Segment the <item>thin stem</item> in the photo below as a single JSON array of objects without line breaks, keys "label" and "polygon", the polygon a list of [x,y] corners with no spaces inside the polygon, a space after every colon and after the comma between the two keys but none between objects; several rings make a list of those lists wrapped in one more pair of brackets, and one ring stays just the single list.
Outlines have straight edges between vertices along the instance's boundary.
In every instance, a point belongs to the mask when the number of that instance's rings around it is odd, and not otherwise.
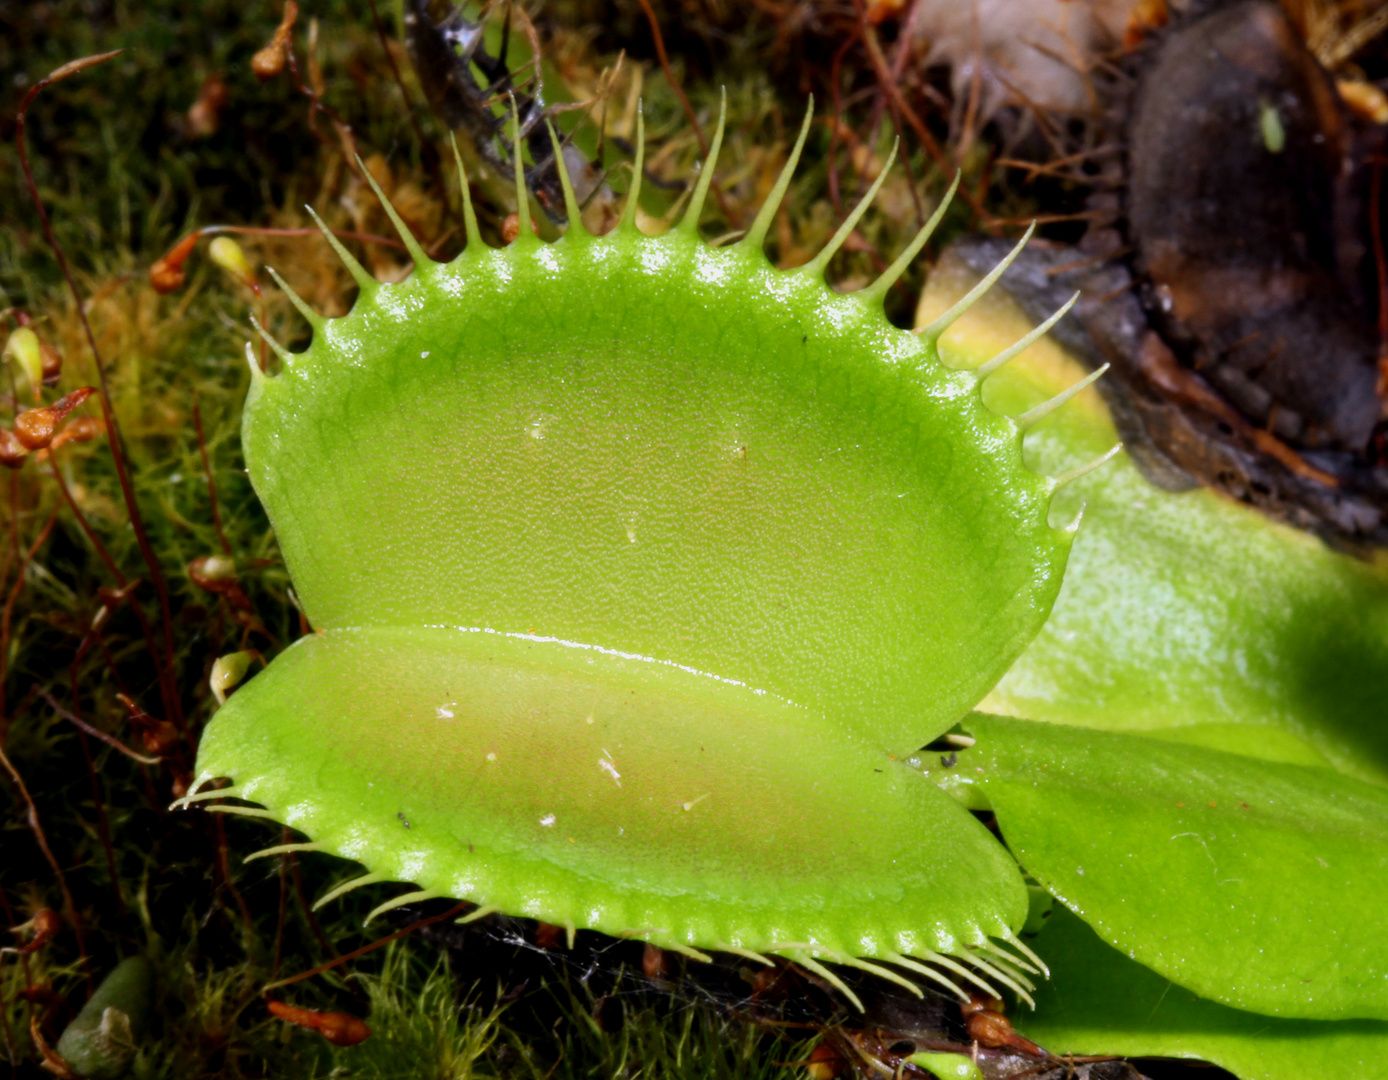
[{"label": "thin stem", "polygon": [[[107,733],[103,732],[87,723],[77,714],[61,707],[47,691],[40,688],[39,693],[59,716],[76,726],[80,731],[101,741],[126,756],[139,763],[147,765],[155,765],[161,762],[161,758],[142,755]],[[73,683],[75,692],[77,680],[74,673]],[[83,657],[79,652],[78,661]]]},{"label": "thin stem", "polygon": [[245,898],[232,881],[229,860],[229,852],[226,838],[224,816],[220,814],[213,815],[216,838],[217,865],[222,881],[235,900],[241,914],[247,933],[254,931],[254,920]]},{"label": "thin stem", "polygon": [[[171,684],[174,652],[171,605],[168,587],[151,544],[135,497],[125,452],[123,435],[112,407],[108,375],[86,312],[82,296],[65,255],[55,235],[36,183],[28,157],[25,135],[27,111],[39,92],[52,83],[119,55],[123,50],[86,57],[63,66],[37,82],[26,92],[16,117],[16,141],[19,159],[31,202],[38,216],[45,239],[54,254],[77,311],[95,365],[102,390],[99,399],[114,463],[131,526],[159,597],[163,622],[164,656],[155,658],[157,663],[168,670]],[[182,709],[175,693],[169,704],[182,725]]]},{"label": "thin stem", "polygon": [[92,545],[98,556],[116,580],[118,586],[122,587],[126,585],[127,579],[76,503],[61,473],[54,454],[50,451],[49,458],[50,469],[65,502],[73,514],[84,534]]},{"label": "thin stem", "polygon": [[[282,962],[288,893],[287,869],[289,853],[281,853],[279,860],[279,895],[272,976],[277,976]],[[282,831],[282,843],[288,844],[292,839],[292,832],[287,826]]]},{"label": "thin stem", "polygon": [[26,817],[37,844],[55,876],[64,899],[65,915],[73,930],[90,992],[92,986],[89,961],[81,919],[66,879],[52,851],[39,818],[37,808],[22,777],[6,754],[3,745],[0,745],[0,767],[9,775],[26,807]]},{"label": "thin stem", "polygon": [[303,913],[315,937],[325,952],[335,957],[339,954],[324,933],[312,910],[312,905],[304,885],[298,859],[297,853],[287,853],[290,863],[290,867],[294,880],[296,892]]},{"label": "thin stem", "polygon": [[200,455],[209,493],[210,507],[215,529],[225,554],[231,557],[233,553],[224,530],[220,513],[215,481],[210,464],[200,412],[200,401],[195,393],[193,405],[193,416]]}]

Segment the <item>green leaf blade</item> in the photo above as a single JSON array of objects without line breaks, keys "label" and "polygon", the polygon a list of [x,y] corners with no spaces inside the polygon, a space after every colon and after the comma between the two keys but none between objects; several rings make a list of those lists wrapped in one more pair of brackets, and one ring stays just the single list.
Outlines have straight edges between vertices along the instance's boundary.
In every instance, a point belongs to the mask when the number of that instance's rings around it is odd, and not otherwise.
[{"label": "green leaf blade", "polygon": [[[1210,490],[1167,491],[1152,485],[1125,454],[1059,492],[1053,513],[1060,520],[1085,510],[1060,594],[1045,627],[979,707],[985,711],[1106,730],[1144,732],[1206,724],[1243,725],[1245,747],[1302,740],[1340,772],[1388,787],[1388,561],[1337,552],[1309,533],[1268,519],[1263,513]],[[1100,394],[1092,389],[1042,421],[1026,438],[1026,461],[1052,475],[1096,458],[1121,438]],[[1084,376],[1087,369],[1053,341],[1044,338],[986,381],[985,398],[995,409],[1016,415],[1052,397]],[[984,297],[941,341],[948,362],[974,368],[1035,325],[1001,288]],[[947,250],[928,281],[919,320],[926,323],[971,287],[979,276]]]},{"label": "green leaf blade", "polygon": [[380,287],[257,390],[244,415],[247,468],[269,514],[309,619],[318,630],[367,625],[473,625],[553,636],[673,661],[772,690],[904,755],[948,727],[978,701],[1041,627],[1057,592],[1072,537],[1047,525],[1051,483],[1023,466],[1017,426],[984,407],[974,378],[942,367],[930,342],[891,326],[878,305],[831,292],[820,279],[774,269],[758,251],[710,248],[683,231],[652,239],[624,229],[597,239],[572,232],[557,243],[468,251],[452,264],[422,267],[405,283]]},{"label": "green leaf blade", "polygon": [[1388,1023],[1374,1020],[1317,1021],[1274,1018],[1242,1011],[1200,998],[1129,959],[1103,941],[1077,917],[1060,908],[1033,944],[1049,958],[1053,978],[1037,989],[1035,1012],[1014,1017],[1018,1030],[1056,1054],[1204,1059],[1231,1071],[1242,1080],[1314,1080],[1337,1077],[1372,1080],[1388,1079]]},{"label": "green leaf blade", "polygon": [[979,742],[959,763],[960,776],[978,783],[996,812],[1005,838],[1023,866],[1113,945],[1181,985],[1239,1008],[1292,1018],[1388,1017],[1388,938],[1383,897],[1388,896],[1388,792],[1326,770],[1263,762],[1223,752],[1143,738],[976,714],[967,724]]},{"label": "green leaf blade", "polygon": [[657,662],[521,635],[423,628],[330,631],[300,640],[230,699],[208,727],[199,756],[200,777],[229,776],[240,796],[258,802],[327,851],[363,862],[372,872],[515,914],[676,946],[771,951],[809,942],[822,958],[955,952],[1019,930],[1027,911],[1026,891],[1014,862],[979,823],[905,764],[830,727],[794,727],[802,708],[750,688]]}]

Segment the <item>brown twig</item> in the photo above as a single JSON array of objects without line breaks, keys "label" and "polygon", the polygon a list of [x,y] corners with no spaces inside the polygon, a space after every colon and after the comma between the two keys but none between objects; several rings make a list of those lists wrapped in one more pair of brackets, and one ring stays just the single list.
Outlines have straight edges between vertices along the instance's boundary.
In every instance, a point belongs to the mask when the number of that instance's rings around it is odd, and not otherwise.
[{"label": "brown twig", "polygon": [[452,917],[471,905],[464,900],[439,915],[424,918],[394,933],[310,970],[282,980],[268,984],[261,989],[263,994],[271,991],[306,979],[376,950],[417,930]]},{"label": "brown twig", "polygon": [[76,726],[81,731],[105,743],[136,762],[147,765],[156,765],[161,763],[162,759],[158,757],[150,757],[138,753],[114,737],[90,725],[74,713],[61,707],[48,691],[40,688],[38,692],[58,715]]},{"label": "brown twig", "polygon": [[1024,170],[1029,173],[1028,180],[1034,179],[1038,175],[1050,175],[1061,179],[1094,184],[1095,179],[1082,173],[1065,171],[1062,166],[1078,163],[1090,158],[1107,154],[1114,154],[1123,152],[1123,147],[1113,144],[1106,144],[1100,146],[1083,149],[1064,156],[1052,158],[1043,163],[1004,157],[994,160],[994,166]]}]

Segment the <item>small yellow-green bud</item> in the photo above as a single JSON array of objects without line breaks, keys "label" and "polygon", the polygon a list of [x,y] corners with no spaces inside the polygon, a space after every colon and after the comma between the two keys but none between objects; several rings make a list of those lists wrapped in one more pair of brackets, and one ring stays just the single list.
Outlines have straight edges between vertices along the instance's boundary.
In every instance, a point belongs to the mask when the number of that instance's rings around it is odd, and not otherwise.
[{"label": "small yellow-green bud", "polygon": [[17,329],[11,333],[6,343],[3,355],[8,359],[13,359],[18,365],[31,388],[36,389],[43,385],[43,359],[41,343],[36,333],[30,327],[25,326]]},{"label": "small yellow-green bud", "polygon": [[250,651],[243,651],[219,657],[213,664],[209,680],[210,686],[219,705],[224,704],[226,699],[226,692],[239,684],[244,678],[257,654]]},{"label": "small yellow-green bud", "polygon": [[208,254],[213,261],[248,287],[254,283],[254,272],[240,245],[228,236],[218,236],[209,243]]}]

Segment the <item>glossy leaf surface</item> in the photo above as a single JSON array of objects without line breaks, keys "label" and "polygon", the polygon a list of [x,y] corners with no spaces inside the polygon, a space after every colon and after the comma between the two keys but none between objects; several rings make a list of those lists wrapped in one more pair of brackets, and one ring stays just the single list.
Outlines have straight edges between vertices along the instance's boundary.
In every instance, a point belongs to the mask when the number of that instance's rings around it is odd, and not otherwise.
[{"label": "glossy leaf surface", "polygon": [[377,874],[519,915],[677,946],[785,951],[808,949],[836,958],[955,952],[1016,931],[1026,914],[1026,892],[1014,862],[977,821],[917,773],[873,746],[803,724],[803,709],[766,694],[667,665],[533,637],[433,629],[332,630],[300,640],[223,706],[200,748],[201,771],[235,778],[235,792],[313,838],[316,848],[361,861]]},{"label": "glossy leaf surface", "polygon": [[1315,1080],[1332,1077],[1377,1080],[1388,1078],[1388,1023],[1372,1020],[1321,1021],[1274,1018],[1241,1011],[1198,997],[1120,954],[1069,912],[1059,908],[1042,934],[1031,942],[1048,956],[1053,978],[1037,991],[1035,1013],[1019,1012],[1014,1019],[1020,1031],[1055,1054],[1153,1056],[1204,1059],[1231,1071],[1242,1080]]},{"label": "glossy leaf surface", "polygon": [[867,202],[806,268],[778,272],[759,249],[766,228],[753,224],[746,245],[713,249],[698,236],[698,192],[687,224],[656,238],[640,233],[632,210],[611,234],[588,235],[566,187],[573,228],[553,245],[532,237],[522,205],[518,240],[500,250],[484,246],[468,211],[469,246],[453,263],[435,265],[397,221],[416,267],[400,285],[380,285],[329,235],[362,290],[349,316],[327,321],[296,300],[315,332],[309,349],[293,355],[271,340],[282,367],[267,376],[254,361],[243,427],[245,458],[317,637],[298,643],[234,696],[209,725],[198,752],[198,785],[223,776],[258,807],[213,807],[282,821],[308,833],[310,846],[363,861],[369,882],[394,878],[503,911],[684,948],[776,951],[834,980],[815,958],[857,965],[874,956],[941,983],[931,960],[990,990],[946,951],[1011,985],[1011,976],[967,951],[1013,935],[1025,916],[1026,891],[1014,863],[973,819],[895,759],[945,730],[985,693],[1046,620],[1073,536],[1047,523],[1055,482],[1023,465],[1019,425],[983,405],[979,379],[940,364],[933,334],[909,334],[886,321],[881,296],[928,236],[928,227],[877,285],[848,296],[828,289],[822,271]]},{"label": "glossy leaf surface", "polygon": [[975,714],[966,725],[979,743],[962,755],[951,782],[982,787],[1013,853],[1030,874],[1120,950],[1184,987],[1243,1009],[1293,1018],[1388,1017],[1388,947],[1382,898],[1388,894],[1388,792],[1327,770],[1259,761],[1242,756],[1136,736]]},{"label": "glossy leaf surface", "polygon": [[551,636],[687,665],[782,695],[831,723],[909,753],[971,708],[1040,628],[1058,589],[1071,537],[1046,525],[1051,482],[1023,467],[1016,425],[982,406],[976,379],[941,366],[929,341],[891,327],[877,302],[832,293],[816,275],[774,270],[759,251],[710,248],[688,231],[647,238],[631,227],[600,238],[572,231],[556,243],[468,248],[454,264],[420,266],[406,283],[367,288],[348,317],[324,323],[309,349],[253,389],[243,422],[246,460],[312,624],[319,629],[366,625],[479,627]]}]

